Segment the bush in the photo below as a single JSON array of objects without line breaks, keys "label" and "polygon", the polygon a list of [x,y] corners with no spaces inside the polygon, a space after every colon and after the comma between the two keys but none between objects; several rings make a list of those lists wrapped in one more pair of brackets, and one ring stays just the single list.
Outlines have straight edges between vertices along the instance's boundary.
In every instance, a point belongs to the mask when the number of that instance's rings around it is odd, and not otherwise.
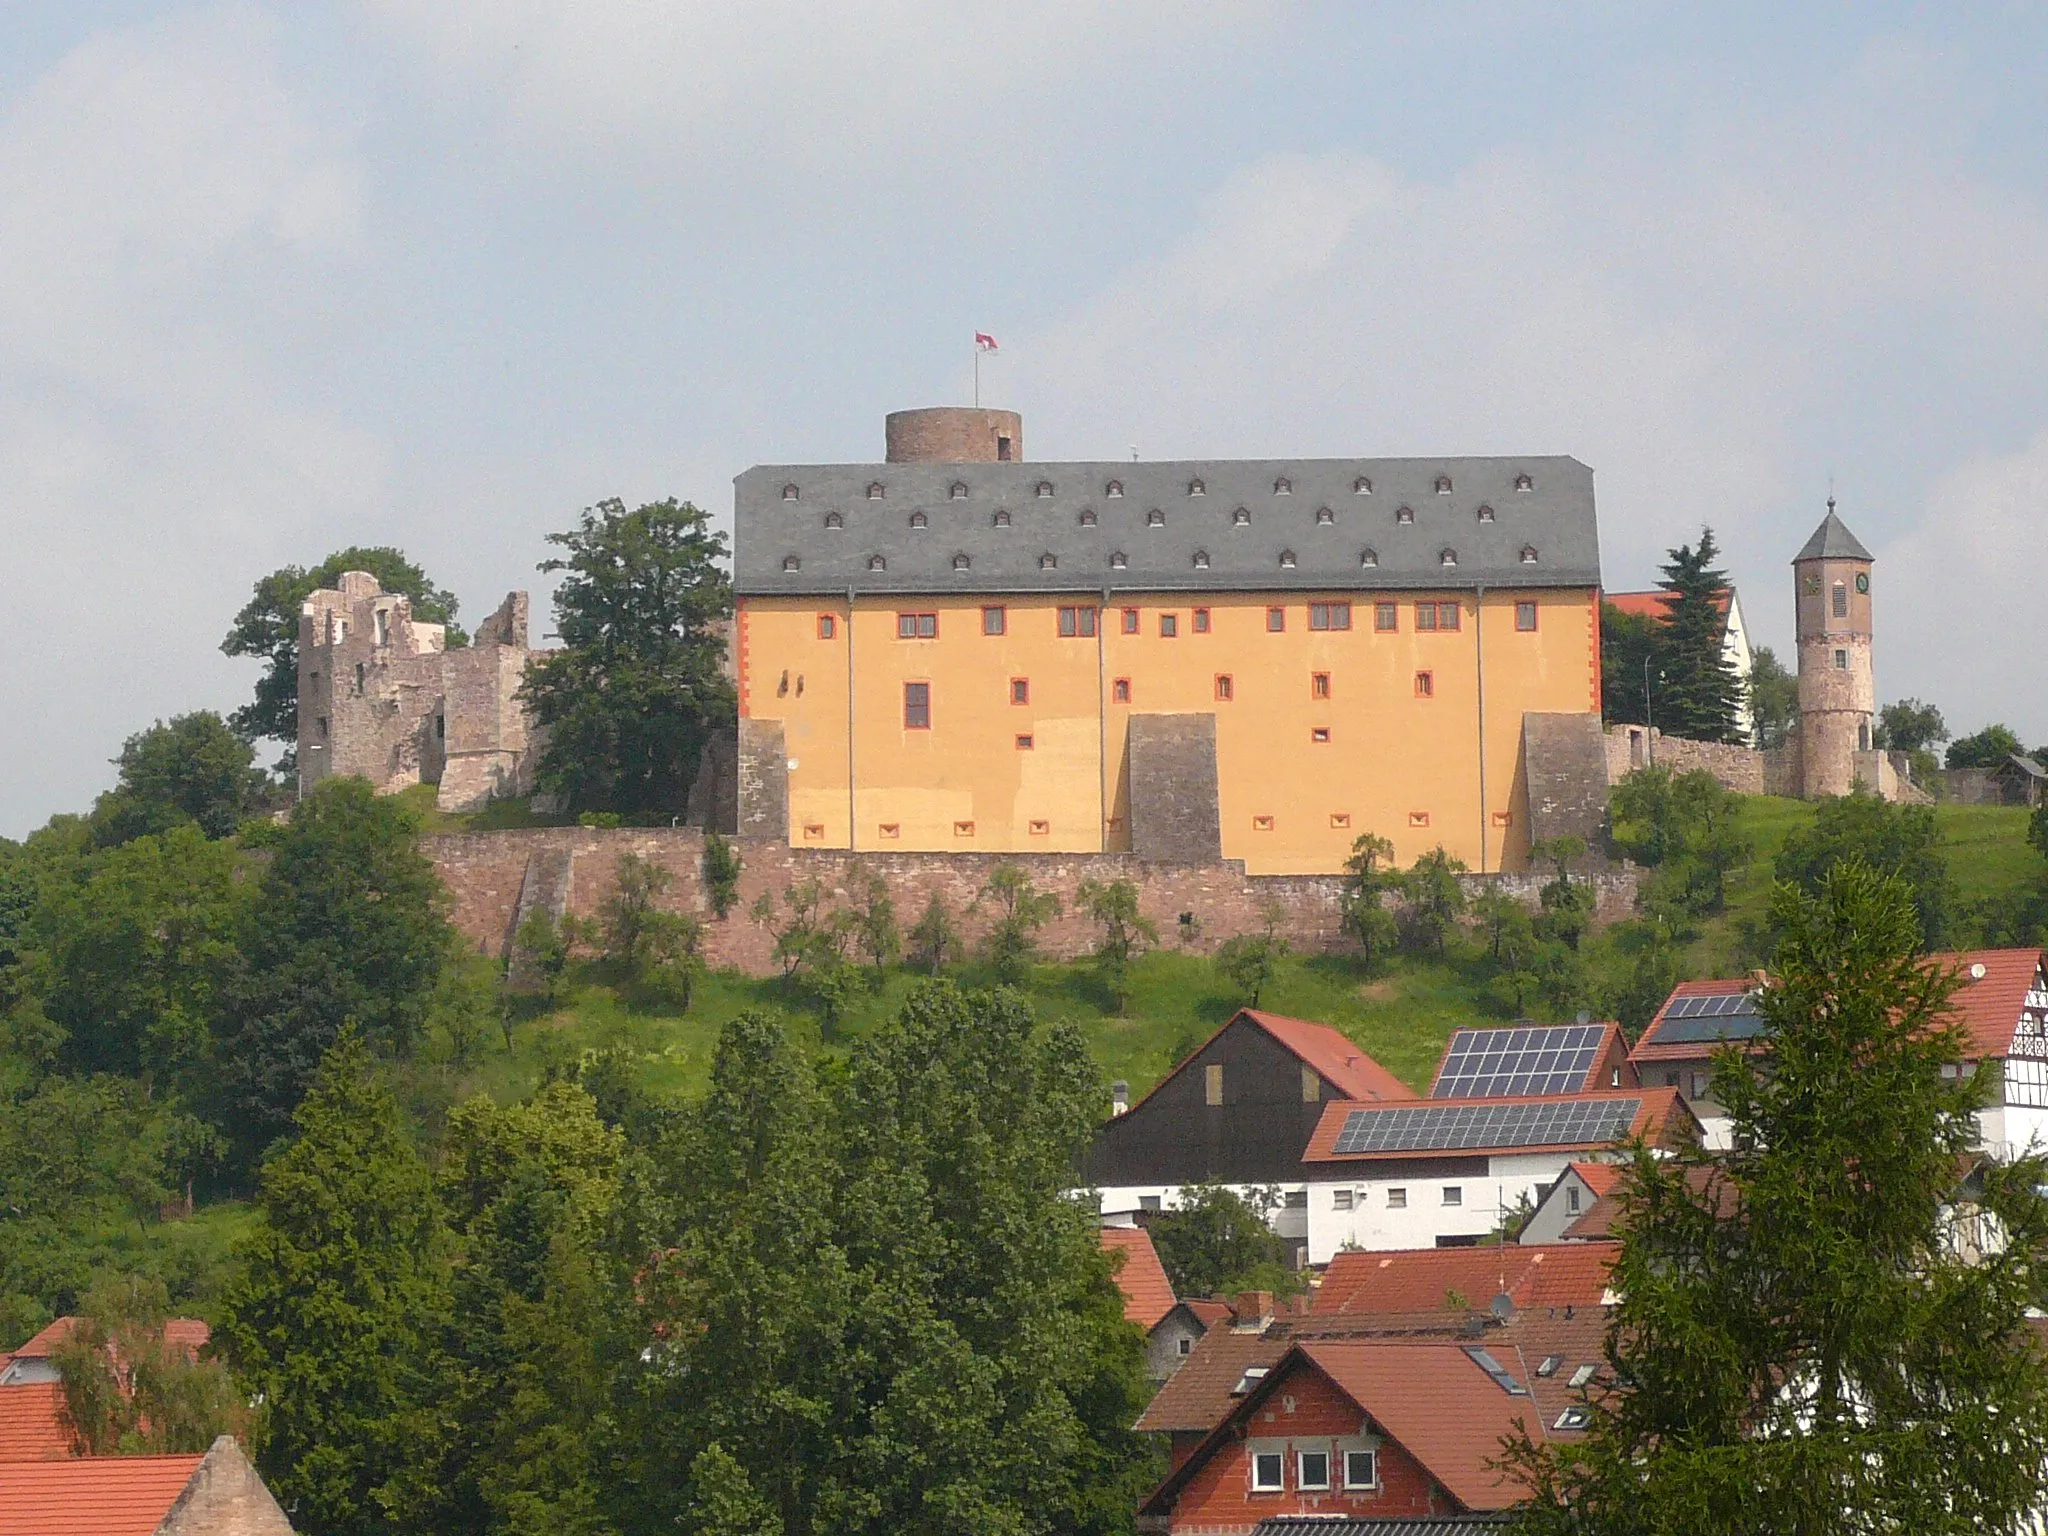
[{"label": "bush", "polygon": [[702,860],[702,876],[707,896],[716,917],[721,921],[727,918],[738,899],[738,885],[743,863],[733,843],[714,830],[707,830],[704,836]]}]

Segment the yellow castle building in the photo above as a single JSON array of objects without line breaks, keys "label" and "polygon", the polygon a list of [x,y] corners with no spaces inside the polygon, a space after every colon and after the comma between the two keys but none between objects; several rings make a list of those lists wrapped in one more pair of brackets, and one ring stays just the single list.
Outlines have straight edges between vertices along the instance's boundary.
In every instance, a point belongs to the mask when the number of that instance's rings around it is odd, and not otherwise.
[{"label": "yellow castle building", "polygon": [[1240,859],[1251,874],[1335,873],[1364,831],[1390,838],[1402,863],[1440,845],[1478,871],[1526,864],[1531,818],[1524,716],[1579,716],[1598,737],[1600,572],[1592,471],[1569,457],[1101,463],[1025,461],[1020,418],[1006,411],[944,409],[891,415],[883,464],[754,467],[736,478],[735,566],[740,830],[799,846],[870,851],[1126,853],[1179,863]]}]

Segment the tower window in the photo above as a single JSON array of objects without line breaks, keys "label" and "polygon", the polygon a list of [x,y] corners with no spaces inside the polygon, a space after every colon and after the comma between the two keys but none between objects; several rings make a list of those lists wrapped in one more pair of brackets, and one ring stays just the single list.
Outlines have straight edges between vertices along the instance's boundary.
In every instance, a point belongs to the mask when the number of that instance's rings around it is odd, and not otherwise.
[{"label": "tower window", "polygon": [[1013,459],[1012,439],[1006,435],[998,435],[996,440],[998,461],[1007,462]]},{"label": "tower window", "polygon": [[1848,651],[1844,649],[1834,649],[1833,654],[1833,665],[1836,670],[1848,670]]},{"label": "tower window", "polygon": [[1848,597],[1846,584],[1838,581],[1832,584],[1831,599],[1831,612],[1833,617],[1839,619],[1848,617]]},{"label": "tower window", "polygon": [[904,686],[904,725],[906,729],[930,729],[931,724],[930,695],[930,684],[926,682],[906,682]]},{"label": "tower window", "polygon": [[985,606],[982,610],[983,634],[991,636],[1000,636],[1006,634],[1006,609],[1001,606]]},{"label": "tower window", "polygon": [[1537,630],[1537,604],[1533,601],[1517,601],[1515,605],[1515,629],[1520,632],[1533,632]]}]

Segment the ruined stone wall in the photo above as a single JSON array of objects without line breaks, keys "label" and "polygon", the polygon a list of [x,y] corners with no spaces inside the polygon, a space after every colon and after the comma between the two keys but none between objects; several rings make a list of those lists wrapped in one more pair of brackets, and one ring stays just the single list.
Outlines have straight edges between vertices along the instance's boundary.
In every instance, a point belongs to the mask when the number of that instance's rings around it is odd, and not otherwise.
[{"label": "ruined stone wall", "polygon": [[1594,855],[1605,847],[1609,775],[1597,714],[1583,713],[1531,713],[1523,716],[1522,772],[1526,784],[1529,838],[1535,842],[1570,834],[1579,837]]},{"label": "ruined stone wall", "polygon": [[[703,834],[695,828],[601,829],[574,827],[428,837],[423,845],[453,896],[455,924],[480,951],[506,956],[523,900],[589,918],[612,886],[620,854],[630,852],[658,863],[675,877],[662,904],[703,919],[707,962],[757,975],[773,973],[772,937],[746,914],[756,898],[816,877],[837,902],[851,899],[855,871],[887,880],[901,925],[907,928],[937,893],[971,941],[988,927],[989,915],[968,910],[996,863],[1020,864],[1039,888],[1059,895],[1066,911],[1040,935],[1046,954],[1069,959],[1089,952],[1100,934],[1073,909],[1074,892],[1083,880],[1131,879],[1139,888],[1141,909],[1158,927],[1163,945],[1207,954],[1228,937],[1262,929],[1269,905],[1280,908],[1280,929],[1299,951],[1341,950],[1348,946],[1340,930],[1341,876],[1247,876],[1237,860],[1195,865],[1154,864],[1128,854],[1040,854],[866,853],[794,848],[777,839],[743,839],[739,902],[725,922],[714,920],[701,882]],[[1626,917],[1634,906],[1635,877],[1624,870],[1594,876],[1601,922]],[[1498,887],[1534,907],[1544,875],[1467,876],[1469,892]]]},{"label": "ruined stone wall", "polygon": [[1617,782],[1635,769],[1653,764],[1679,774],[1703,769],[1726,788],[1738,794],[1755,795],[1766,793],[1765,753],[1749,747],[1669,737],[1655,728],[1636,725],[1614,725],[1606,729],[1605,738],[1609,782]]},{"label": "ruined stone wall", "polygon": [[1191,864],[1218,863],[1222,859],[1216,721],[1214,713],[1133,714],[1129,717],[1127,738],[1130,845],[1136,857],[1154,861]]}]

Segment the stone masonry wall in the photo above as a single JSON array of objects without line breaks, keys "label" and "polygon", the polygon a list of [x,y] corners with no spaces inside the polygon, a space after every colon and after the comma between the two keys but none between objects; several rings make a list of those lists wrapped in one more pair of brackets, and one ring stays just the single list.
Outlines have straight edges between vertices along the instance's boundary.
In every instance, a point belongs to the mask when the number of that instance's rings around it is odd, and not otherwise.
[{"label": "stone masonry wall", "polygon": [[[772,973],[772,937],[745,914],[758,895],[817,877],[838,902],[849,898],[854,869],[887,879],[902,926],[912,924],[935,892],[944,899],[970,942],[987,927],[987,916],[966,910],[997,862],[1023,865],[1039,888],[1058,894],[1067,910],[1040,935],[1044,950],[1058,959],[1087,953],[1098,937],[1093,925],[1070,909],[1080,881],[1130,879],[1139,886],[1142,911],[1157,924],[1163,945],[1207,954],[1228,937],[1261,929],[1268,905],[1281,908],[1280,930],[1299,951],[1341,950],[1340,914],[1341,876],[1247,876],[1238,860],[1199,865],[1155,864],[1130,855],[867,853],[792,848],[782,841],[751,839],[738,844],[743,861],[739,902],[725,922],[713,920],[701,881],[702,832],[694,828],[598,829],[577,827],[464,834],[427,838],[423,845],[453,896],[455,925],[480,951],[502,957],[508,952],[530,859],[567,864],[566,911],[592,917],[613,883],[618,857],[629,851],[660,864],[675,877],[663,904],[704,919],[706,961],[756,975]],[[1599,921],[1619,920],[1634,908],[1635,877],[1624,871],[1596,875]],[[1467,876],[1468,891],[1497,887],[1535,906],[1543,875]],[[1183,929],[1183,912],[1195,921]]]},{"label": "stone masonry wall", "polygon": [[1728,789],[1738,794],[1759,795],[1766,792],[1765,753],[1749,747],[1667,737],[1659,730],[1638,725],[1616,725],[1606,728],[1606,747],[1609,781],[1617,782],[1634,768],[1654,763],[1677,774],[1703,769]]}]

